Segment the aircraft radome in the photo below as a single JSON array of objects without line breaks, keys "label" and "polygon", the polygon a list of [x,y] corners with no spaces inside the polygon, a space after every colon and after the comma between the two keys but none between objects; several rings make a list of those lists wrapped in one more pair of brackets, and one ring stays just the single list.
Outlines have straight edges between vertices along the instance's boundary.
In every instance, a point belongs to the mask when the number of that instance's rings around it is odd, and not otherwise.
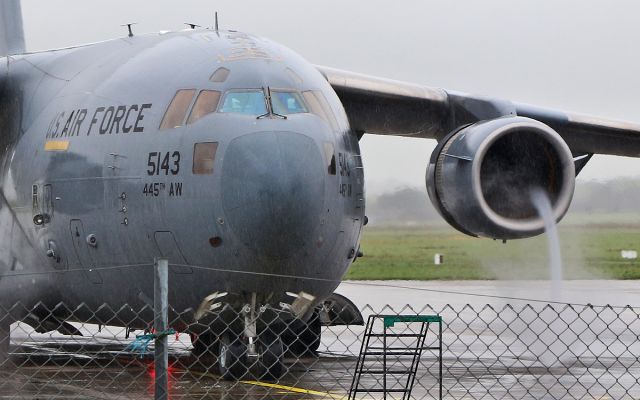
[{"label": "aircraft radome", "polygon": [[[529,199],[532,188],[542,188],[551,200],[555,220],[560,220],[569,207],[577,174],[594,153],[637,157],[640,153],[640,126],[390,80],[310,64],[294,52],[267,39],[235,31],[204,29],[123,37],[102,43],[26,54],[18,0],[4,0],[0,5],[0,226],[0,304],[6,308],[20,301],[26,311],[1,317],[2,354],[7,355],[9,322],[21,320],[41,331],[77,332],[69,322],[105,323],[112,320],[127,321],[130,329],[146,329],[152,319],[151,311],[135,314],[153,298],[153,258],[166,256],[170,263],[170,317],[173,329],[193,335],[195,354],[217,353],[221,375],[230,379],[243,373],[246,357],[261,356],[265,375],[277,377],[283,373],[283,353],[318,349],[321,323],[362,323],[362,317],[348,299],[333,293],[350,264],[358,258],[360,234],[365,223],[364,177],[358,141],[365,133],[417,137],[439,141],[427,169],[427,188],[433,204],[451,225],[465,234],[504,240],[540,235],[544,226]],[[60,302],[73,311],[73,319],[60,307],[49,313]]]}]

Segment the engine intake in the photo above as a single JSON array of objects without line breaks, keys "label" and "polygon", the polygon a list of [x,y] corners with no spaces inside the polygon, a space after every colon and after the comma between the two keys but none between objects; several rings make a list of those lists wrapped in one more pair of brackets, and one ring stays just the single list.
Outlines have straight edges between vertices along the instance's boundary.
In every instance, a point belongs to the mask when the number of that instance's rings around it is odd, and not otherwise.
[{"label": "engine intake", "polygon": [[492,120],[479,122],[456,131],[440,142],[432,155],[427,172],[427,188],[431,201],[443,217],[455,228],[466,234],[504,240],[536,236],[544,231],[544,221],[539,217],[531,199],[531,189],[541,188],[547,193],[552,206],[554,218],[559,221],[567,211],[572,198],[575,184],[575,168],[572,153],[560,135],[548,126],[538,121],[522,117],[505,117]]}]

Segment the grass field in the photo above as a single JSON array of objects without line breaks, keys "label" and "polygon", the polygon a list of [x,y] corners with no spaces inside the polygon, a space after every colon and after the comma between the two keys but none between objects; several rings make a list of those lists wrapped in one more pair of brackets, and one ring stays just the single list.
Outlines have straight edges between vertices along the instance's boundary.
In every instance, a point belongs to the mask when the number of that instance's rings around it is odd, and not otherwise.
[{"label": "grass field", "polygon": [[[429,227],[367,227],[364,232],[361,247],[365,256],[357,260],[349,270],[346,279],[367,279],[376,280],[399,279],[426,280],[506,279],[545,279],[549,277],[547,240],[545,235],[536,238],[510,241],[504,244],[498,241],[468,237],[442,224]],[[640,279],[640,259],[626,260],[619,255],[621,250],[640,250],[640,221],[637,215],[580,215],[569,218],[561,224],[559,230],[565,279]],[[434,257],[436,253],[444,255],[444,265],[434,265]]]}]

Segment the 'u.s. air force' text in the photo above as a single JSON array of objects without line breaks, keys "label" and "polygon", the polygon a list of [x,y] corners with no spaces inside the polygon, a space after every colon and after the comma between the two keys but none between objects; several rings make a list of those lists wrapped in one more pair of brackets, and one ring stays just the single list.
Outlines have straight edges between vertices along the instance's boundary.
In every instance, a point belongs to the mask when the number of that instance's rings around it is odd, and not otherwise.
[{"label": "'u.s. air force' text", "polygon": [[63,111],[56,114],[49,125],[46,136],[47,139],[55,138],[79,136],[83,134],[89,135],[94,132],[101,134],[138,133],[144,132],[144,124],[145,112],[152,108],[151,102],[144,104],[139,104],[112,106],[98,107],[90,111],[87,109],[80,109],[69,111]]}]

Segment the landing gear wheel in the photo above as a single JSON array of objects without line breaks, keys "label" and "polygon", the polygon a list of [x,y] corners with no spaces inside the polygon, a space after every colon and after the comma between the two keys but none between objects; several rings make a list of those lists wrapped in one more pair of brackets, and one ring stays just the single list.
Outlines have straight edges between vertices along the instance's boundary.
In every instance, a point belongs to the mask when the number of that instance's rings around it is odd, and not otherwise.
[{"label": "landing gear wheel", "polygon": [[220,376],[226,380],[237,380],[242,378],[248,371],[246,363],[246,345],[236,338],[232,341],[227,334],[221,338],[219,345],[218,363]]},{"label": "landing gear wheel", "polygon": [[316,310],[307,323],[305,329],[301,332],[299,336],[299,340],[305,349],[303,354],[316,355],[321,342],[321,332],[322,326],[319,314]]},{"label": "landing gear wheel", "polygon": [[287,350],[297,357],[310,356],[316,356],[321,342],[321,332],[322,324],[318,313],[316,310],[307,322],[297,321],[289,326],[283,334],[285,342],[288,343]]},{"label": "landing gear wheel", "polygon": [[258,364],[258,376],[260,379],[271,380],[275,381],[281,378],[285,372],[283,344],[280,337],[269,333],[265,333],[260,336],[259,341],[261,352],[260,362]]},{"label": "landing gear wheel", "polygon": [[197,357],[217,356],[219,353],[219,338],[210,331],[206,331],[197,335],[191,333],[192,347],[193,345],[192,354]]}]

